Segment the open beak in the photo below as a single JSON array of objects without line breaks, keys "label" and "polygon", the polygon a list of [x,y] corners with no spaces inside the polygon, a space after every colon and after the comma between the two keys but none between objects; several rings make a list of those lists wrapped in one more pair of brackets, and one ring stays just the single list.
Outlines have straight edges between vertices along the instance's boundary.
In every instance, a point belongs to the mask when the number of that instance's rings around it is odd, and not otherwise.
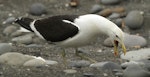
[{"label": "open beak", "polygon": [[123,42],[120,42],[116,40],[114,40],[114,55],[117,56],[118,56],[118,44],[120,43],[123,50],[124,56],[126,53],[126,48]]}]

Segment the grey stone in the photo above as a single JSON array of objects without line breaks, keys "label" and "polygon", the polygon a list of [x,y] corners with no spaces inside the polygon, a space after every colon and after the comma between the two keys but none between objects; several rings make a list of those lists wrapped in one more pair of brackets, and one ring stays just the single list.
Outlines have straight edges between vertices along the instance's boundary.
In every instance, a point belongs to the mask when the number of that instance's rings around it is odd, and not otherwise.
[{"label": "grey stone", "polygon": [[67,69],[63,71],[67,74],[73,74],[77,72],[76,70],[72,69]]},{"label": "grey stone", "polygon": [[149,59],[150,55],[150,48],[147,48],[138,50],[129,51],[125,54],[127,55],[121,54],[121,58],[123,59],[130,60],[138,60]]},{"label": "grey stone", "polygon": [[36,66],[34,67],[45,66],[47,64],[45,60],[43,58],[39,57],[35,57],[35,59],[32,59],[27,61],[22,65],[25,66]]},{"label": "grey stone", "polygon": [[34,57],[33,56],[25,55],[22,54],[17,52],[7,52],[9,53],[5,53],[1,55],[0,56],[0,63],[12,65],[21,65],[25,63],[25,62],[29,60],[34,59]]},{"label": "grey stone", "polygon": [[10,35],[17,30],[17,27],[15,26],[8,26],[3,30],[3,34],[8,35]]},{"label": "grey stone", "polygon": [[121,2],[123,0],[101,0],[101,3],[104,4],[109,4],[109,5],[113,4],[117,4]]},{"label": "grey stone", "polygon": [[49,60],[45,60],[47,65],[54,65],[59,63],[57,61]]},{"label": "grey stone", "polygon": [[35,3],[31,5],[30,8],[30,13],[33,15],[39,16],[43,14],[46,14],[47,12],[46,8],[43,4],[39,3]]},{"label": "grey stone", "polygon": [[118,13],[113,13],[107,18],[111,19],[115,19],[120,17],[120,14]]},{"label": "grey stone", "polygon": [[125,19],[125,25],[126,25],[131,29],[137,29],[142,27],[143,25],[144,17],[143,16],[143,12],[139,11],[132,11],[128,13]]},{"label": "grey stone", "polygon": [[[124,37],[124,43],[126,47],[134,47],[138,46],[141,47],[145,47],[147,44],[147,42],[145,38],[141,36],[133,35],[129,35],[131,34],[123,33],[125,34]],[[113,46],[113,45],[110,38],[108,38],[104,40],[104,45],[109,47]]]},{"label": "grey stone", "polygon": [[94,63],[90,65],[90,67],[99,68],[103,70],[104,71],[111,70],[112,71],[117,69],[121,69],[121,66],[120,65],[113,62],[101,62],[97,63]]},{"label": "grey stone", "polygon": [[8,43],[0,43],[0,54],[2,54],[7,52],[11,52],[13,49],[13,48],[12,44]]},{"label": "grey stone", "polygon": [[138,65],[131,65],[127,67],[123,72],[123,77],[150,77],[150,72],[149,72]]},{"label": "grey stone", "polygon": [[103,8],[103,7],[97,4],[93,5],[90,11],[90,13],[94,14],[99,12],[104,9]]},{"label": "grey stone", "polygon": [[3,24],[11,24],[17,19],[14,17],[11,17],[7,18],[4,22],[3,20]]},{"label": "grey stone", "polygon": [[122,21],[124,20],[120,18],[116,18],[118,19],[114,20],[114,23],[119,27],[123,26],[122,25]]},{"label": "grey stone", "polygon": [[82,60],[78,60],[80,61],[72,61],[68,64],[70,65],[68,66],[80,68],[82,67],[86,67],[90,65],[90,62],[88,61]]},{"label": "grey stone", "polygon": [[13,38],[12,41],[13,42],[25,44],[31,44],[32,43],[32,39],[33,35],[31,34],[25,34],[27,35],[23,35],[18,37]]}]

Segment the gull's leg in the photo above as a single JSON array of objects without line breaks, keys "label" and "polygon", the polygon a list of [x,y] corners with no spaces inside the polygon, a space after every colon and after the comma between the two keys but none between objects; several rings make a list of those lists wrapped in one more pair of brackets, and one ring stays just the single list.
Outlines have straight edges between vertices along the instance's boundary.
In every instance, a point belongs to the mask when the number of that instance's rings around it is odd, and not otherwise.
[{"label": "gull's leg", "polygon": [[63,62],[65,66],[67,65],[66,54],[66,53],[65,49],[61,49],[63,50],[61,54],[63,59]]},{"label": "gull's leg", "polygon": [[80,54],[80,53],[77,48],[75,48],[75,52],[76,56],[79,56],[80,58],[88,60],[95,63],[98,62],[86,56]]}]

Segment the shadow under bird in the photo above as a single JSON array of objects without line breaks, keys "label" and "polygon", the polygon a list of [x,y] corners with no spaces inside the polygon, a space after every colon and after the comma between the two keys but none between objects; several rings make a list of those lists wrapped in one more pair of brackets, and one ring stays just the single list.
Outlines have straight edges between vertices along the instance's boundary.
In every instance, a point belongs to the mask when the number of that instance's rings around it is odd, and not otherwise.
[{"label": "shadow under bird", "polygon": [[[114,54],[117,55],[118,55],[118,45],[120,44],[123,50],[124,55],[126,53],[126,49],[123,40],[124,42],[124,34],[122,30],[115,24],[107,19],[101,16],[93,14],[87,14],[85,15],[80,15],[82,16],[74,15],[63,15],[53,16],[41,19],[37,19],[37,20],[26,17],[21,17],[17,19],[16,19],[15,23],[17,23],[24,28],[30,31],[35,33],[36,35],[49,42],[55,43],[57,45],[63,48],[66,48],[71,47],[76,49],[76,54],[79,56],[77,48],[80,47],[87,45],[94,41],[95,41],[96,38],[100,37],[101,34],[105,34],[109,36],[114,46]],[[80,57],[87,59],[93,62],[96,62],[88,57],[82,55],[82,57],[80,54]],[[65,56],[65,53],[64,54]]]}]

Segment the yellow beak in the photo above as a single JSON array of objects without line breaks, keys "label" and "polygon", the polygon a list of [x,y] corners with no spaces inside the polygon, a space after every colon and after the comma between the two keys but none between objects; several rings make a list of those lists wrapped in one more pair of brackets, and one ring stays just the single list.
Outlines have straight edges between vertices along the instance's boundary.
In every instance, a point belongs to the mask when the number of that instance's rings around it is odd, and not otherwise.
[{"label": "yellow beak", "polygon": [[[117,56],[118,56],[118,43],[120,43],[116,40],[114,40],[114,55]],[[121,43],[121,46],[123,50],[124,56],[126,53],[126,48],[123,42],[119,42]]]}]

